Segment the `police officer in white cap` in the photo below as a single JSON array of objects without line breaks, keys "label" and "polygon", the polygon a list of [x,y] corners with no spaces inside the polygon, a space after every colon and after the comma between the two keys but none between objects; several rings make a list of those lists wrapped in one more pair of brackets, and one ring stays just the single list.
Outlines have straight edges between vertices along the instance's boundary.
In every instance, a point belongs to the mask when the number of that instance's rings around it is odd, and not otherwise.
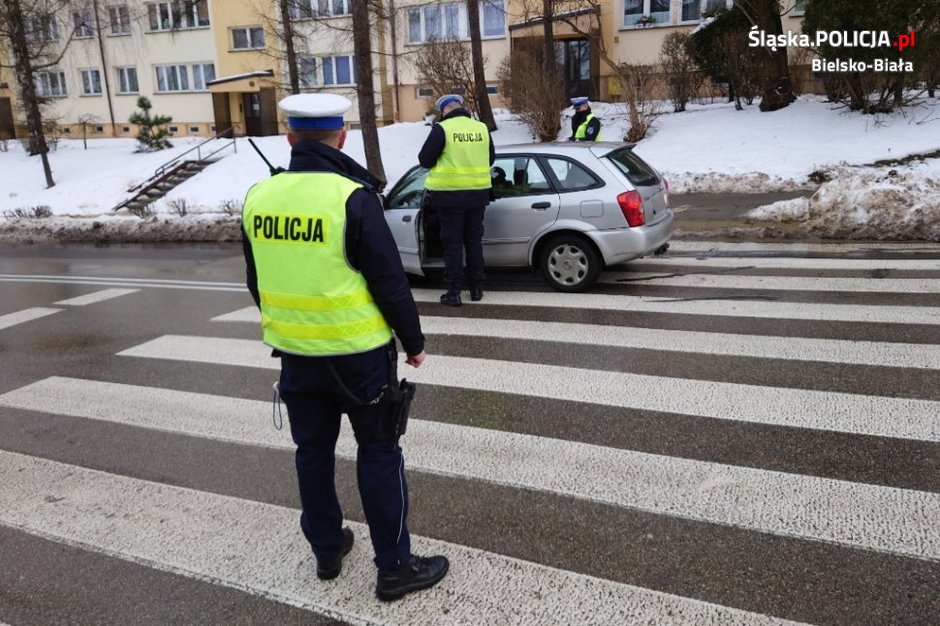
[{"label": "police officer in white cap", "polygon": [[448,94],[437,99],[436,106],[443,116],[440,122],[433,126],[419,154],[419,163],[430,170],[425,183],[429,204],[437,213],[440,224],[440,235],[444,248],[444,280],[446,291],[440,298],[441,303],[450,306],[460,306],[464,274],[464,252],[471,300],[477,301],[483,298],[484,267],[482,245],[484,209],[490,200],[491,185],[490,168],[496,156],[487,125],[472,118],[463,105],[463,97],[457,94]]},{"label": "police officer in white cap", "polygon": [[296,463],[302,508],[300,524],[317,560],[317,577],[330,580],[340,574],[343,558],[353,547],[352,529],[342,526],[343,515],[334,484],[335,447],[343,413],[348,414],[358,444],[357,471],[359,490],[378,569],[376,595],[387,602],[432,585],[447,575],[448,561],[443,555],[424,558],[412,555],[407,522],[408,503],[403,461],[393,414],[382,390],[396,377],[391,368],[397,359],[393,331],[407,355],[406,363],[418,368],[426,357],[418,313],[376,190],[379,181],[340,150],[347,139],[343,115],[350,107],[350,100],[333,94],[303,94],[286,97],[278,105],[287,115],[291,160],[288,170],[252,186],[247,195],[243,215],[244,244],[249,290],[261,310],[263,337],[281,359],[279,391],[287,407],[292,437],[297,446]]},{"label": "police officer in white cap", "polygon": [[572,133],[568,140],[571,141],[598,141],[600,136],[601,122],[593,113],[590,107],[588,98],[584,96],[580,96],[570,99],[571,103],[575,110],[571,123]]}]

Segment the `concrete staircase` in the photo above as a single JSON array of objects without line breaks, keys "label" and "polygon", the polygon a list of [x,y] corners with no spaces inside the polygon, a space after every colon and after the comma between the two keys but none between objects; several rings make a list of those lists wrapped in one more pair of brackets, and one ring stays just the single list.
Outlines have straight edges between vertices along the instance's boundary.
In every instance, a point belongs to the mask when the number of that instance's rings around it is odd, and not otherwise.
[{"label": "concrete staircase", "polygon": [[[205,140],[160,166],[151,177],[127,190],[132,196],[113,207],[114,211],[125,209],[143,218],[148,213],[147,208],[151,203],[164,196],[171,190],[222,157],[216,155],[230,148],[237,153],[237,145],[233,130],[229,128],[216,135]],[[195,158],[184,159],[188,154]]]},{"label": "concrete staircase", "polygon": [[202,160],[187,160],[179,162],[166,170],[127,190],[135,194],[114,207],[115,211],[126,208],[130,212],[139,216],[145,214],[148,206],[155,201],[163,197],[178,185],[192,177],[218,159],[204,159]]}]

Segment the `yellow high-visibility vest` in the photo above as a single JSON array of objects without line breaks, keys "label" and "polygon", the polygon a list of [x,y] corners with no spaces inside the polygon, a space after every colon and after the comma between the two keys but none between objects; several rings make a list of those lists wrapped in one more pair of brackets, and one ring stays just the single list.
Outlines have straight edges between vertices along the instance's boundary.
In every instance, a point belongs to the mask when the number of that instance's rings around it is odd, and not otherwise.
[{"label": "yellow high-visibility vest", "polygon": [[[590,121],[597,117],[591,112],[585,119],[577,128],[574,136],[576,140],[582,140],[586,138],[587,134],[586,132]],[[595,141],[600,141],[600,130],[595,138],[592,139]]]},{"label": "yellow high-visibility vest", "polygon": [[261,305],[263,337],[265,343],[284,352],[310,356],[348,354],[363,352],[387,343],[393,333],[374,301],[362,274],[349,266],[345,254],[346,203],[350,195],[363,186],[338,174],[315,172],[286,172],[260,182],[249,190],[243,208],[243,227],[250,242],[256,269]]},{"label": "yellow high-visibility vest", "polygon": [[445,148],[435,164],[431,169],[425,183],[426,190],[451,191],[489,189],[491,185],[489,158],[490,137],[486,124],[465,116],[455,116],[438,123],[445,133]]}]

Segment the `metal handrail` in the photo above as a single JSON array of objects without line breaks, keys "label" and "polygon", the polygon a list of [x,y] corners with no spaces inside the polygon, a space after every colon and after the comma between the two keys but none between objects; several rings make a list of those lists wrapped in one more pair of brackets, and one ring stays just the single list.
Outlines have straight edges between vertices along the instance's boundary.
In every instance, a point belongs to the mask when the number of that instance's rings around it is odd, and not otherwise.
[{"label": "metal handrail", "polygon": [[[197,160],[202,160],[211,156],[226,148],[230,145],[234,147],[234,152],[237,152],[237,144],[232,127],[214,136],[203,141],[186,151],[178,155],[171,160],[161,165],[155,170],[154,177],[160,176],[170,167],[182,159],[182,157],[194,151],[197,153]],[[232,132],[231,141],[203,157],[201,153],[202,146],[210,142],[221,138]]]}]

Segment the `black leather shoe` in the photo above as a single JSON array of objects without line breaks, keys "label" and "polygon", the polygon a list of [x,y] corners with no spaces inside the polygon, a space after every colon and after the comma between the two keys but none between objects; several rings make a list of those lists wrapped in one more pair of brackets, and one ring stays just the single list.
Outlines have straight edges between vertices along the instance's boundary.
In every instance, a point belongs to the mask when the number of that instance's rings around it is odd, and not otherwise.
[{"label": "black leather shoe", "polygon": [[354,542],[354,535],[350,528],[345,527],[342,529],[343,539],[343,546],[341,554],[334,558],[329,560],[318,560],[316,571],[317,577],[322,580],[327,580],[335,578],[341,573],[343,559],[350,551]]},{"label": "black leather shoe", "polygon": [[402,565],[397,570],[379,570],[377,579],[376,592],[377,597],[383,601],[391,601],[399,599],[409,593],[431,587],[440,581],[447,574],[449,567],[449,561],[445,556],[420,557],[412,555],[410,561]]},{"label": "black leather shoe", "polygon": [[471,301],[480,301],[483,297],[483,289],[480,287],[471,287],[470,290]]},{"label": "black leather shoe", "polygon": [[441,295],[440,300],[441,304],[443,304],[447,306],[458,307],[462,305],[461,298],[459,294],[454,294],[446,293]]}]

